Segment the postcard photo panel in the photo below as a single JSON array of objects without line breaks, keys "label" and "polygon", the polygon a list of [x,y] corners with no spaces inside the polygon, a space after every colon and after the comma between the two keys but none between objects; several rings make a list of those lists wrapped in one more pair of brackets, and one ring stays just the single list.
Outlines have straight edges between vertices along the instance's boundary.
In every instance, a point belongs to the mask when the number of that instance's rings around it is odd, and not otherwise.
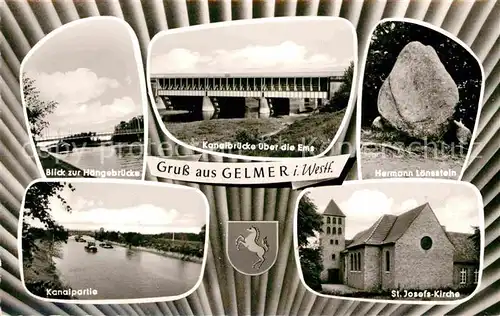
[{"label": "postcard photo panel", "polygon": [[66,301],[88,303],[150,302],[177,299],[184,297],[195,291],[201,282],[205,265],[208,241],[209,212],[207,199],[201,191],[189,187],[158,183],[140,183],[134,180],[106,179],[98,181],[87,179],[52,178],[34,181],[26,190],[21,211],[19,235],[19,250],[22,255],[20,262],[24,286],[29,293],[40,299],[61,302]]},{"label": "postcard photo panel", "polygon": [[129,24],[117,18],[111,17],[93,17],[72,22],[54,30],[36,44],[24,59],[21,66],[21,88],[27,124],[41,174],[47,177],[76,177],[95,178],[104,177],[134,179],[142,179],[144,167],[144,140],[148,138],[144,110],[147,105],[147,96],[145,80],[137,38]]},{"label": "postcard photo panel", "polygon": [[481,64],[470,48],[458,39],[441,29],[423,22],[406,19],[400,20],[388,19],[380,22],[372,32],[362,75],[358,102],[359,112],[358,125],[360,153],[358,157],[360,172],[363,179],[382,178],[430,177],[456,180],[461,178],[466,166],[474,140],[481,108],[484,85],[484,76]]},{"label": "postcard photo panel", "polygon": [[155,106],[155,114],[163,131],[171,138],[190,149],[220,155],[260,160],[276,160],[281,158],[306,157],[317,156],[327,151],[346,124],[346,112],[350,113],[353,101],[351,85],[356,72],[357,58],[357,41],[353,25],[345,19],[329,17],[300,17],[291,18],[264,19],[227,22],[166,31],[157,34],[150,43],[147,70],[150,97]]},{"label": "postcard photo panel", "polygon": [[308,290],[325,297],[338,297],[366,301],[379,301],[404,303],[453,304],[471,297],[477,290],[481,281],[484,235],[483,203],[479,190],[469,183],[438,179],[384,179],[378,180],[347,181],[341,186],[319,187],[305,190],[299,199],[294,225],[295,251],[301,280]]}]

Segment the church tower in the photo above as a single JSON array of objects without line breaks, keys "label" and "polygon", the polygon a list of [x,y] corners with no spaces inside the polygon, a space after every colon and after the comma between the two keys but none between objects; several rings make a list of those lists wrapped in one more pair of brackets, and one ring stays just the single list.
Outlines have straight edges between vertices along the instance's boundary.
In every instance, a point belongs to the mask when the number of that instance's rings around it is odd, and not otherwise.
[{"label": "church tower", "polygon": [[328,283],[342,283],[342,272],[341,253],[345,248],[345,216],[336,203],[331,199],[322,215],[323,219],[322,230],[320,234],[320,244],[322,248],[323,266],[323,270],[321,274],[321,280]]}]

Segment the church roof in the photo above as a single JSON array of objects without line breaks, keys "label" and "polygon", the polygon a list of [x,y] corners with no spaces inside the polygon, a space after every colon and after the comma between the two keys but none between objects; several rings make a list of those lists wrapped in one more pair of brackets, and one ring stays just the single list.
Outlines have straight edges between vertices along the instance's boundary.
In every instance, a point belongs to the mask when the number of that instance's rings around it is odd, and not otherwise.
[{"label": "church roof", "polygon": [[332,199],[327,206],[324,212],[323,211],[323,215],[335,216],[340,217],[345,217],[345,215],[340,209],[333,199]]},{"label": "church roof", "polygon": [[479,262],[478,253],[475,248],[473,240],[470,238],[472,234],[453,232],[446,232],[449,239],[455,247],[454,258],[454,262],[459,263],[475,263]]},{"label": "church roof", "polygon": [[383,215],[369,228],[360,232],[354,236],[353,241],[349,246],[349,248],[361,245],[380,245],[395,242],[405,233],[415,219],[428,204],[429,203],[424,204],[397,216],[393,215]]}]

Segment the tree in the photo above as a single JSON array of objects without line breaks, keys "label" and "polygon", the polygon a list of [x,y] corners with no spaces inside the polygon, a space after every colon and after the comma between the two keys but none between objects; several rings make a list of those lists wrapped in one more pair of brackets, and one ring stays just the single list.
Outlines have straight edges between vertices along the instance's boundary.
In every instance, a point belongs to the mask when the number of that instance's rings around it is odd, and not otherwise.
[{"label": "tree", "polygon": [[201,229],[198,235],[200,241],[205,242],[206,226],[206,224],[204,224],[201,228]]},{"label": "tree", "polygon": [[23,220],[22,227],[22,241],[23,261],[26,266],[29,266],[32,260],[34,251],[39,250],[35,242],[39,235],[39,230],[28,223],[33,220],[37,221],[43,224],[48,236],[55,242],[67,242],[68,232],[51,217],[50,210],[50,201],[55,196],[62,204],[66,211],[71,212],[71,208],[65,199],[61,196],[61,192],[67,187],[74,192],[74,187],[70,184],[62,182],[38,182],[29,187],[26,193],[25,199]]},{"label": "tree", "polygon": [[334,93],[332,97],[323,111],[330,112],[334,112],[346,108],[348,104],[352,89],[355,88],[352,85],[354,70],[354,64],[355,63],[351,62],[344,72],[343,77],[343,81],[338,90]]},{"label": "tree", "polygon": [[475,58],[462,46],[448,37],[436,31],[423,26],[412,23],[391,21],[379,25],[375,30],[371,40],[364,72],[362,106],[362,122],[363,126],[369,126],[378,115],[377,102],[379,90],[391,71],[401,50],[409,43],[413,41],[418,41],[425,45],[433,47],[442,63],[457,85],[459,92],[459,101],[456,108],[454,119],[463,122],[469,129],[473,130],[478,109],[482,75],[480,67]]},{"label": "tree", "polygon": [[473,242],[475,251],[479,255],[481,248],[481,247],[480,228],[476,226],[473,226],[474,233],[470,236],[468,238]]},{"label": "tree", "polygon": [[312,248],[309,244],[308,238],[315,237],[315,232],[322,232],[322,216],[317,213],[317,208],[308,195],[304,195],[299,202],[297,221],[297,225],[299,253],[300,260],[304,281],[306,284],[314,290],[321,290],[320,272],[323,270],[321,248],[320,247]]},{"label": "tree", "polygon": [[30,125],[30,129],[33,136],[40,136],[42,131],[46,128],[49,124],[45,119],[48,114],[53,113],[54,109],[59,105],[56,101],[48,101],[42,100],[40,96],[40,92],[36,86],[36,81],[28,77],[26,73],[24,73],[22,78],[23,88],[23,96],[27,111],[28,120]]}]

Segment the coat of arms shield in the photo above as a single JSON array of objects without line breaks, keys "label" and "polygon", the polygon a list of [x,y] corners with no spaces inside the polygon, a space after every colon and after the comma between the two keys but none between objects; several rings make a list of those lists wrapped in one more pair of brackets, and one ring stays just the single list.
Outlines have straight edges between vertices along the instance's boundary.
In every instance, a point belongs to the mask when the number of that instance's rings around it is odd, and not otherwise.
[{"label": "coat of arms shield", "polygon": [[227,221],[227,241],[226,250],[229,261],[235,270],[243,274],[254,276],[262,274],[266,272],[273,266],[276,261],[278,252],[278,221]]}]

